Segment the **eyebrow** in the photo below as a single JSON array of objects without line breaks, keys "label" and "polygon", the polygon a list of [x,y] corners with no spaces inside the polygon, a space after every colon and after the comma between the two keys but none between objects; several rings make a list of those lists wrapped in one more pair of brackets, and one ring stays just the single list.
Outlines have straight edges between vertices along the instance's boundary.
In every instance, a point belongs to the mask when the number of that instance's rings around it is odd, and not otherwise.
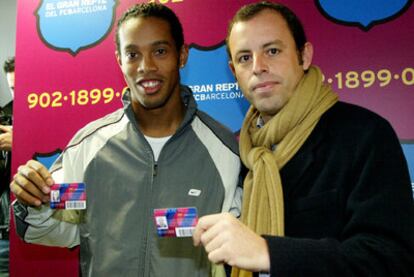
[{"label": "eyebrow", "polygon": [[[158,40],[160,41],[156,41],[150,44],[150,46],[154,47],[162,45],[166,45],[170,46],[172,45],[171,42],[170,42],[166,40]],[[133,49],[140,48],[135,44],[129,44],[123,47],[125,48],[122,48],[126,50],[130,49]]]},{"label": "eyebrow", "polygon": [[262,46],[262,48],[265,48],[272,45],[279,45],[280,47],[284,47],[285,45],[285,43],[281,40],[278,39],[267,43]]},{"label": "eyebrow", "polygon": [[[277,45],[283,48],[285,47],[285,45],[282,40],[277,39],[276,40],[268,42],[262,45],[261,48],[262,49],[266,48],[272,45]],[[252,51],[248,49],[241,49],[235,53],[235,56],[240,55],[242,53],[247,53]]]},{"label": "eyebrow", "polygon": [[162,41],[157,41],[153,43],[152,42],[152,46],[165,45],[172,45],[169,41],[165,40],[160,40]]}]

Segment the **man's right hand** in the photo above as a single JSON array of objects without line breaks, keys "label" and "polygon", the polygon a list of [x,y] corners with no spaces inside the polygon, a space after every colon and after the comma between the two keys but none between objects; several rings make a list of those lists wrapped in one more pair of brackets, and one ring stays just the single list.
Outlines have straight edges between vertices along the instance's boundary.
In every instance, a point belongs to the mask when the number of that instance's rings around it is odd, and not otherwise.
[{"label": "man's right hand", "polygon": [[12,142],[13,138],[12,131],[12,126],[10,126],[0,125],[0,150],[9,151],[11,151],[12,147]]},{"label": "man's right hand", "polygon": [[33,206],[39,206],[43,203],[48,203],[49,201],[50,186],[54,184],[54,182],[49,171],[42,164],[37,161],[33,160],[29,160],[26,164],[19,167],[17,172],[14,176],[13,180],[10,185],[10,189],[14,194],[19,202],[26,205]]}]

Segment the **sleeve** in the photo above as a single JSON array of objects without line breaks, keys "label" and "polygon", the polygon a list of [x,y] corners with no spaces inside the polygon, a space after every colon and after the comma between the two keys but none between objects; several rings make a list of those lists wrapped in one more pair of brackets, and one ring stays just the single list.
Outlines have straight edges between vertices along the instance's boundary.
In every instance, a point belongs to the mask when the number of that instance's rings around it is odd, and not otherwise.
[{"label": "sleeve", "polygon": [[242,187],[238,186],[237,186],[235,191],[234,196],[229,212],[236,217],[239,218],[241,214],[242,200],[242,195],[243,191]]},{"label": "sleeve", "polygon": [[[13,203],[13,207],[15,218],[16,229],[18,236],[22,238],[25,242],[49,246],[66,247],[71,248],[80,244],[79,235],[79,224],[82,220],[83,212],[76,210],[58,210],[52,209],[47,205],[43,205],[39,208],[31,207],[27,207],[16,200]],[[68,182],[67,178],[68,172],[64,172],[63,167],[64,160],[67,160],[65,151],[56,161],[51,168],[52,176],[55,182],[58,183]],[[71,168],[67,163],[65,167]]]},{"label": "sleeve", "polygon": [[414,207],[407,165],[398,139],[388,122],[380,121],[375,127],[368,139],[359,142],[360,149],[355,149],[359,154],[354,178],[355,182],[347,189],[349,193],[345,202],[345,223],[339,237],[331,238],[312,239],[287,237],[264,236],[268,245],[271,263],[271,276],[414,276]]},{"label": "sleeve", "polygon": [[222,212],[228,212],[232,214],[236,217],[240,217],[242,204],[242,194],[243,192],[242,183],[243,178],[241,170],[242,166],[239,157],[236,155],[232,154],[231,159],[230,166],[228,166],[222,176],[227,175],[227,177],[223,177],[225,189],[225,195],[222,207]]},{"label": "sleeve", "polygon": [[241,166],[239,177],[238,184],[235,190],[233,200],[229,212],[238,218],[241,216],[242,203],[243,187],[243,181],[248,171],[246,167],[241,163],[240,168]]},{"label": "sleeve", "polygon": [[67,247],[70,248],[79,245],[79,229],[77,224],[66,222],[55,218],[54,215],[55,211],[44,205],[38,208],[27,207],[21,204],[17,200],[13,202],[13,206],[15,218],[16,229],[17,233],[25,242],[39,244],[49,246]]}]

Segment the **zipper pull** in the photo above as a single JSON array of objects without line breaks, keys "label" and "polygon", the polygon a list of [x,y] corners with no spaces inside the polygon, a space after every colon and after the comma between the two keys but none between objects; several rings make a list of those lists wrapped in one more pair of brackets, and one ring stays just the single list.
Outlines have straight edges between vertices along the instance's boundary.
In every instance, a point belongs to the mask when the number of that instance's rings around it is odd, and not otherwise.
[{"label": "zipper pull", "polygon": [[157,166],[158,166],[156,162],[155,161],[153,168],[153,176],[156,176],[157,174]]}]

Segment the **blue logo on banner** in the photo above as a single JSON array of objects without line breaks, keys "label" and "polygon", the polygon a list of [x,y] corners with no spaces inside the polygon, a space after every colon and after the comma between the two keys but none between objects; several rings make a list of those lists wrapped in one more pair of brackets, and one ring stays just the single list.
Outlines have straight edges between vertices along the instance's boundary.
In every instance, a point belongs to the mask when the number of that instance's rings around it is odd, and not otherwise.
[{"label": "blue logo on banner", "polygon": [[359,25],[362,29],[367,30],[377,23],[381,23],[393,19],[407,9],[411,3],[411,0],[364,0],[338,0],[334,1],[328,0],[318,0],[317,4],[323,13],[335,21],[350,25]]},{"label": "blue logo on banner", "polygon": [[38,25],[38,30],[43,41],[51,47],[60,50],[69,51],[72,55],[76,55],[81,49],[90,47],[96,44],[108,34],[115,19],[115,4],[116,0],[42,0],[37,11]]},{"label": "blue logo on banner", "polygon": [[197,49],[194,45],[190,49],[187,65],[181,71],[181,75],[182,83],[190,87],[197,102],[200,110],[204,111],[217,120],[235,132],[239,131],[245,114],[249,106],[231,72],[227,62],[228,61],[225,44],[215,49],[205,49],[207,50]]},{"label": "blue logo on banner", "polygon": [[62,151],[60,149],[56,149],[56,150],[50,153],[35,153],[33,157],[33,158],[43,164],[46,168],[50,169],[50,168],[59,156]]}]

